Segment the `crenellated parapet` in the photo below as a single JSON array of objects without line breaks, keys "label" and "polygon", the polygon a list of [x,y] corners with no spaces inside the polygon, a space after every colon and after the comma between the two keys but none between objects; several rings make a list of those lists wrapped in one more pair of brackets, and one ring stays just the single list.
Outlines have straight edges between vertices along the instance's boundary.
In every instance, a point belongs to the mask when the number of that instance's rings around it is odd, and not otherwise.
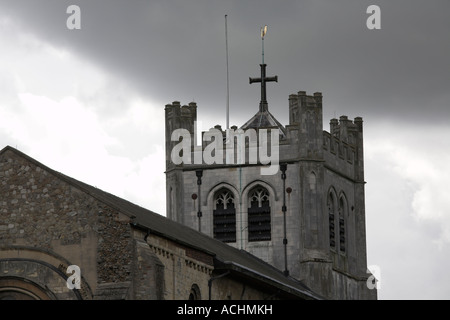
[{"label": "crenellated parapet", "polygon": [[324,158],[328,166],[333,169],[339,171],[355,180],[359,181],[364,179],[363,142],[363,138],[362,134],[363,128],[363,121],[361,117],[356,117],[353,121],[348,119],[348,117],[343,115],[338,119],[334,118],[330,120],[330,132],[323,131],[323,142]]},{"label": "crenellated parapet", "polygon": [[[166,106],[166,175],[167,217],[184,224],[251,253],[279,269],[287,267],[290,276],[304,280],[307,285],[328,297],[352,299],[370,295],[365,286],[366,269],[364,177],[363,144],[363,121],[361,117],[350,119],[344,115],[337,119],[331,119],[329,132],[323,129],[323,96],[319,91],[309,95],[304,91],[289,95],[289,124],[280,124],[267,109],[263,108],[240,127],[236,126],[226,129],[218,125],[204,129],[197,121],[197,107],[195,103],[183,106],[176,101]],[[254,212],[265,213],[262,219],[264,235],[254,240]],[[266,206],[255,202],[251,192],[259,188],[267,193]],[[216,200],[224,190],[233,197],[234,208]],[[286,211],[287,227],[283,230],[283,207]],[[228,220],[226,228],[222,220],[225,215]],[[285,202],[276,194],[286,196]],[[187,259],[186,265],[192,266]],[[192,264],[193,269],[200,268]]]},{"label": "crenellated parapet", "polygon": [[197,106],[195,102],[192,102],[187,105],[181,106],[180,101],[175,101],[170,104],[165,105],[165,133],[166,163],[166,167],[170,166],[170,150],[172,150],[176,142],[171,141],[171,137],[173,132],[178,129],[185,129],[189,132],[193,134],[194,133],[195,123],[197,119]]},{"label": "crenellated parapet", "polygon": [[322,136],[321,132],[323,131],[322,118],[322,93],[318,92],[314,93],[314,95],[307,95],[305,91],[300,91],[296,94],[291,94],[289,97],[289,126],[287,126],[290,143],[295,146],[298,151],[297,157],[303,159],[311,159],[318,160],[322,159]]}]

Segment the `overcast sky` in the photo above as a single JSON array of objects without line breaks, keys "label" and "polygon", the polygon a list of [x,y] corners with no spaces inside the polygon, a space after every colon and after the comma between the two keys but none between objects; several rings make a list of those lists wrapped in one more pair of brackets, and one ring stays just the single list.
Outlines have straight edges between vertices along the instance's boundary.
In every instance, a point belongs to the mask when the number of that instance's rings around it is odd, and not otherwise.
[{"label": "overcast sky", "polygon": [[[329,130],[329,119],[345,114],[351,119],[360,115],[364,119],[366,200],[368,264],[379,266],[381,273],[380,299],[450,299],[450,186],[450,89],[450,2],[446,0],[357,1],[353,0],[214,1],[126,0],[0,0],[0,148],[11,145],[50,167],[157,212],[165,215],[164,138],[164,105],[176,100],[185,105],[194,100],[198,105],[198,118],[206,129],[217,124],[225,125],[226,86],[225,17],[228,13],[229,70],[230,78],[230,124],[243,125],[259,108],[259,86],[248,84],[248,78],[258,76],[261,57],[260,26],[269,25],[265,41],[265,58],[268,76],[278,75],[278,83],[267,83],[269,110],[283,124],[288,124],[288,95],[299,91],[322,92],[324,97],[324,129]],[[381,30],[369,30],[366,25],[368,5],[378,5],[381,9]],[[69,30],[66,25],[68,5],[78,5],[81,10],[81,30]]]}]

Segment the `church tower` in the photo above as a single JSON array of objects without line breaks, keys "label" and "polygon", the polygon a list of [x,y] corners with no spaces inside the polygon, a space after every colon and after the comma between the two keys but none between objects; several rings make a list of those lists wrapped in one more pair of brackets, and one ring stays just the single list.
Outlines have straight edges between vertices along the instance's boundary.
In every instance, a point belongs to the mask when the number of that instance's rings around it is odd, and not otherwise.
[{"label": "church tower", "polygon": [[353,121],[344,116],[339,119],[331,119],[329,132],[323,130],[322,104],[323,97],[320,91],[308,96],[303,90],[289,96],[289,125],[283,126],[269,111],[266,88],[267,82],[276,82],[279,78],[266,76],[266,63],[260,64],[261,78],[250,78],[250,83],[261,83],[261,97],[258,112],[240,128],[234,127],[224,131],[219,125],[202,134],[202,141],[196,142],[197,105],[193,102],[183,106],[177,101],[165,106],[166,128],[166,177],[167,217],[202,232],[239,249],[245,250],[277,268],[286,275],[300,280],[316,292],[329,299],[376,299],[377,292],[368,288],[367,280],[370,275],[367,271],[364,188],[363,129],[363,119],[357,116]]}]

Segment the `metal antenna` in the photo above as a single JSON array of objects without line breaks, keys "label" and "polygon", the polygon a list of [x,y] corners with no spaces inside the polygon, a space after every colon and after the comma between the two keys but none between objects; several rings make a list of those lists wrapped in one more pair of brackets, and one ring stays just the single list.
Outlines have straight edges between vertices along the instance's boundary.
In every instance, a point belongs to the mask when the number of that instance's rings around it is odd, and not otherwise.
[{"label": "metal antenna", "polygon": [[225,15],[225,30],[226,50],[226,65],[227,85],[226,104],[226,129],[229,129],[229,69],[228,64],[229,66],[228,59],[228,41],[227,22],[227,15]]}]

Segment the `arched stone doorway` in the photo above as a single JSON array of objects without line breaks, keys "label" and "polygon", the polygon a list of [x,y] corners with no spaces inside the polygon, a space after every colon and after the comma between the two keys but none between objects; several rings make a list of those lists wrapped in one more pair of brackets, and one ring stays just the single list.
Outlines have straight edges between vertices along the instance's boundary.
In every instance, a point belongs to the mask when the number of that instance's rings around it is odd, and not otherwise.
[{"label": "arched stone doorway", "polygon": [[0,300],[50,300],[50,297],[46,294],[44,290],[37,285],[25,279],[15,278],[4,278],[0,279]]}]

